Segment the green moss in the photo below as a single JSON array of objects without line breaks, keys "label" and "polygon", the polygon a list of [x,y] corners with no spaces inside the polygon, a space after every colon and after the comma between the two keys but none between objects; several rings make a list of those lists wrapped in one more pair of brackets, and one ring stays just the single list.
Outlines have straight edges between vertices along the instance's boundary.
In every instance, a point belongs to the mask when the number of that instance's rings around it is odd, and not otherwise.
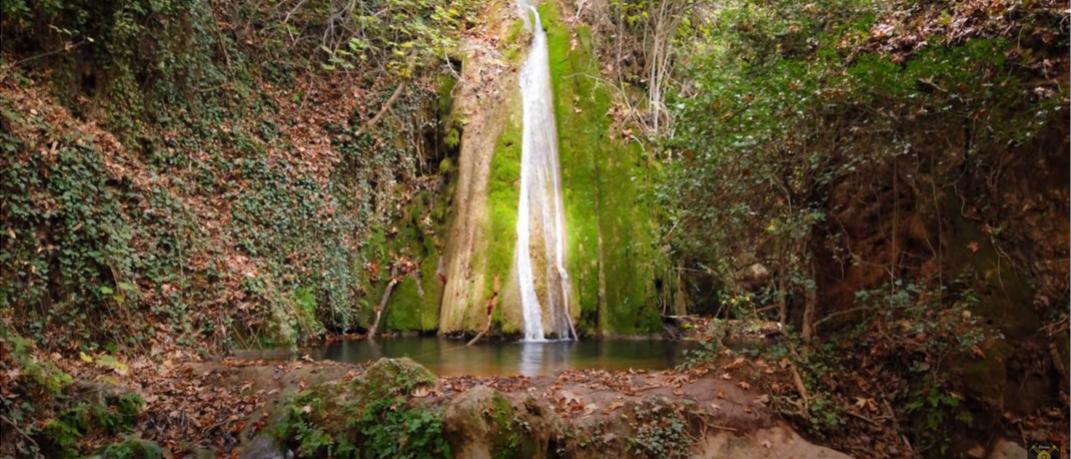
[{"label": "green moss", "polygon": [[1006,385],[1009,380],[1008,376],[1007,361],[1014,352],[1011,346],[1002,340],[991,340],[983,345],[985,352],[983,358],[975,358],[971,357],[959,358],[954,370],[961,376],[959,380],[966,395],[989,403],[993,406],[998,406],[1002,403]]},{"label": "green moss", "polygon": [[[519,201],[519,186],[522,140],[522,123],[519,92],[515,92],[508,98],[509,116],[496,142],[494,154],[490,166],[487,207],[488,215],[486,261],[486,277],[484,297],[488,297],[492,294],[494,277],[498,275],[503,285],[509,277],[513,261],[516,238],[516,228],[517,208]],[[502,333],[515,333],[521,325],[504,322],[500,309],[495,309],[493,319]]]},{"label": "green moss", "polygon": [[495,392],[491,402],[492,408],[488,414],[494,427],[494,434],[491,446],[491,454],[494,459],[506,459],[535,457],[536,451],[534,443],[525,435],[515,418],[512,405],[502,394]]},{"label": "green moss", "polygon": [[46,456],[53,457],[71,458],[78,457],[78,443],[83,434],[76,426],[62,420],[54,419],[46,422],[38,437],[37,442],[42,451]]},{"label": "green moss", "polygon": [[[460,132],[455,128],[451,128],[448,132],[443,141],[446,146],[450,148],[457,148],[460,144]],[[451,169],[448,167],[443,167],[444,165],[448,166],[452,164],[449,160],[449,158],[445,158],[440,164],[440,173],[448,173]]]},{"label": "green moss", "polygon": [[440,117],[445,118],[449,116],[453,102],[452,97],[453,91],[457,81],[452,75],[444,73],[438,77],[439,85],[436,92],[438,105],[437,107]]},{"label": "green moss", "polygon": [[437,377],[428,370],[407,357],[397,359],[384,358],[377,361],[370,366],[358,383],[367,387],[372,394],[378,394],[393,393],[403,395],[407,395],[418,387],[436,384]]},{"label": "green moss", "polygon": [[[401,220],[396,223],[398,231],[388,243],[388,253],[404,257],[418,264],[419,271],[403,278],[395,287],[390,298],[384,320],[384,329],[396,331],[432,331],[437,329],[439,317],[439,303],[442,287],[437,275],[439,261],[445,245],[439,235],[446,231],[448,214],[443,210],[449,203],[448,188],[436,191],[423,191],[414,196]],[[375,289],[370,301],[378,302],[386,285],[382,285]],[[381,265],[387,270],[392,257],[381,258]],[[385,275],[381,285],[387,282]]]},{"label": "green moss", "polygon": [[[566,213],[568,252],[568,266],[581,309],[581,330],[589,333],[595,328],[610,334],[654,333],[661,327],[656,303],[655,277],[664,263],[662,254],[656,250],[658,213],[649,196],[657,171],[648,161],[640,146],[634,143],[622,143],[611,138],[609,112],[612,100],[610,90],[592,77],[599,74],[599,63],[592,57],[590,30],[582,25],[575,29],[576,46],[572,45],[573,35],[561,20],[555,1],[540,4],[540,12],[547,35],[561,158],[562,181]],[[600,257],[605,281],[605,298],[600,298]]]},{"label": "green moss", "polygon": [[107,446],[98,455],[93,457],[103,459],[158,459],[164,457],[163,450],[157,443],[134,436],[129,436],[121,441]]},{"label": "green moss", "polygon": [[12,360],[18,370],[21,385],[28,386],[31,393],[41,389],[48,395],[53,396],[59,395],[64,388],[73,382],[73,378],[48,361],[39,361],[31,352],[33,345],[30,340],[21,337],[15,334],[2,324],[0,324],[0,347],[8,349],[11,354]]},{"label": "green moss", "polygon": [[51,457],[79,457],[79,443],[85,435],[96,433],[114,435],[128,431],[132,428],[143,408],[145,402],[135,393],[106,395],[104,403],[84,403],[68,409],[55,418],[47,421],[35,437],[42,453]]},{"label": "green moss", "polygon": [[[448,174],[452,172],[455,167],[454,162],[451,158],[447,157],[440,161],[439,166],[439,170],[440,174]],[[452,136],[457,133],[457,130],[450,131]],[[459,134],[457,134],[457,142],[460,142]]]},{"label": "green moss", "polygon": [[524,24],[524,20],[516,19],[510,25],[505,37],[503,48],[503,55],[507,61],[515,65],[519,65],[525,55],[524,51],[531,39],[531,35],[527,30]]},{"label": "green moss", "polygon": [[438,411],[407,403],[407,398],[415,389],[436,383],[436,377],[426,369],[407,358],[399,359],[381,359],[368,368],[363,375],[349,382],[333,383],[317,386],[294,395],[285,402],[282,413],[271,432],[276,439],[293,447],[299,457],[356,457],[373,458],[400,457],[449,457],[449,447],[443,435],[443,425]]},{"label": "green moss", "polygon": [[293,299],[294,318],[296,322],[296,327],[303,336],[311,336],[323,334],[325,331],[323,324],[316,318],[317,302],[314,289],[309,287],[299,287],[294,290]]}]

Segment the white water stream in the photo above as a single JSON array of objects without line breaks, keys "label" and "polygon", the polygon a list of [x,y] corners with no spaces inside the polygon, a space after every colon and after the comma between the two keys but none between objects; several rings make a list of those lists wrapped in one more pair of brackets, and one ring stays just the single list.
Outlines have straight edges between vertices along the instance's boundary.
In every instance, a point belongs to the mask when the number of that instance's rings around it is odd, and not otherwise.
[{"label": "white water stream", "polygon": [[[520,194],[517,219],[516,270],[518,275],[526,341],[543,341],[550,335],[558,339],[576,339],[576,334],[569,311],[570,281],[565,266],[565,245],[564,212],[560,181],[558,142],[550,82],[549,61],[546,37],[538,11],[524,0],[519,1],[524,13],[531,12],[533,38],[527,58],[522,67],[519,80],[523,107],[523,123]],[[532,261],[533,248],[538,254],[540,246],[544,255]],[[537,290],[537,283],[542,286],[543,302]],[[544,273],[537,273],[533,266],[545,268]],[[548,323],[544,324],[544,304]]]}]

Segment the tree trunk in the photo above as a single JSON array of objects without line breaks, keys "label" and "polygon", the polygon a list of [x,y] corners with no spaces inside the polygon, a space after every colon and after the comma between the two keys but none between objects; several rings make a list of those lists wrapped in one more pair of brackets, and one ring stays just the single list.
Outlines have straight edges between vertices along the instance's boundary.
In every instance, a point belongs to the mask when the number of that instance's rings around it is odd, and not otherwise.
[{"label": "tree trunk", "polygon": [[[805,302],[802,320],[801,331],[802,338],[807,341],[812,339],[814,332],[814,319],[817,300],[817,285],[805,287]],[[813,262],[808,262],[808,276],[812,283],[815,278],[815,271]]]}]

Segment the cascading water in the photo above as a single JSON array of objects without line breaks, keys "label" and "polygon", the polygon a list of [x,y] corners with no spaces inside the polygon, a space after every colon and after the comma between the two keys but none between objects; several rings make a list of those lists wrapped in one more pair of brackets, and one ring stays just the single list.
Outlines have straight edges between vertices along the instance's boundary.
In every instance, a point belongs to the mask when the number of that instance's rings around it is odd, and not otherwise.
[{"label": "cascading water", "polygon": [[[520,194],[517,219],[516,270],[518,275],[526,341],[541,341],[546,339],[548,332],[559,339],[575,339],[576,335],[569,310],[569,277],[564,265],[565,244],[564,213],[560,180],[558,142],[552,99],[547,42],[538,11],[524,0],[520,0],[520,6],[525,13],[531,12],[533,19],[531,26],[534,38],[519,77],[523,109],[523,122]],[[536,284],[538,279],[533,269],[532,248],[542,246],[542,259],[536,261],[546,268],[541,280],[544,288],[548,327],[544,328],[542,307]]]}]

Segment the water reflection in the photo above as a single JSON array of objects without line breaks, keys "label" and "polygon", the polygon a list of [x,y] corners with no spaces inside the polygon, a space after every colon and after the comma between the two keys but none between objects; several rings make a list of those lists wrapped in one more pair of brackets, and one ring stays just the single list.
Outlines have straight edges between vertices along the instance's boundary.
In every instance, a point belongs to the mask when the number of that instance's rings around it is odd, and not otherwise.
[{"label": "water reflection", "polygon": [[466,348],[463,342],[430,337],[408,337],[375,341],[347,341],[334,343],[311,353],[316,357],[333,360],[358,363],[375,360],[381,357],[410,357],[441,376],[464,375],[550,375],[565,369],[601,368],[606,369],[664,369],[680,363],[686,343],[658,340],[615,340],[484,343]]}]

